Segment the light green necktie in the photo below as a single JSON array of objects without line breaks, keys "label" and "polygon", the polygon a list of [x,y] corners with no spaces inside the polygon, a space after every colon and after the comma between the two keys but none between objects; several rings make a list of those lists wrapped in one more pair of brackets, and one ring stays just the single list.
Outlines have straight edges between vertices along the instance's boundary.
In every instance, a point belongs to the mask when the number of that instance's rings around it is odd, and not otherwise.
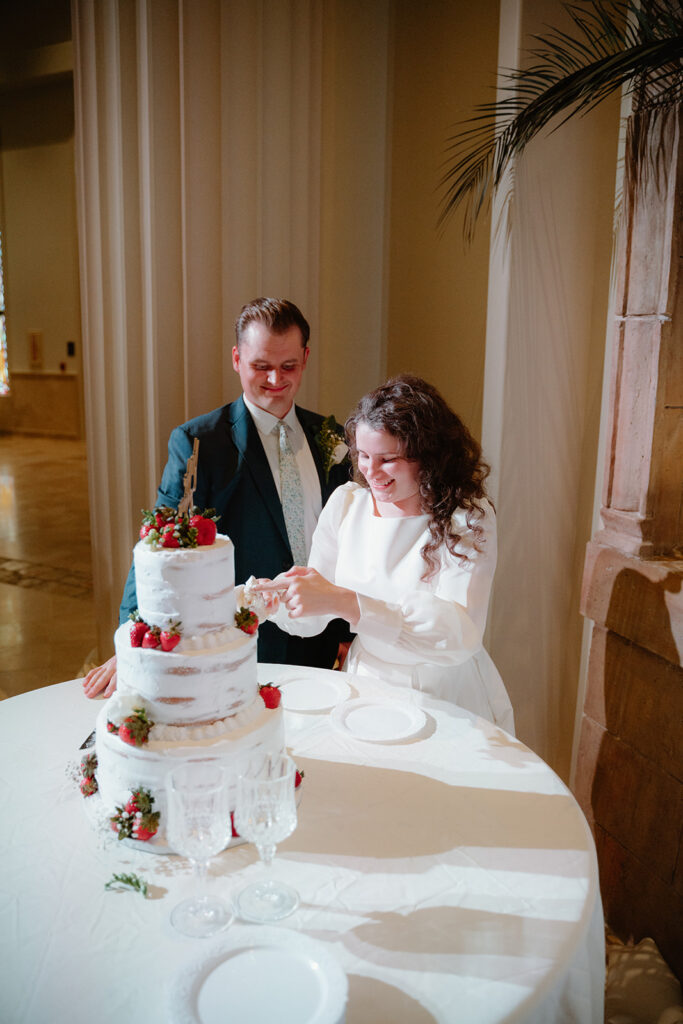
[{"label": "light green necktie", "polygon": [[279,431],[279,452],[280,494],[285,523],[295,565],[305,566],[307,562],[304,522],[304,501],[302,484],[294,453],[290,445],[287,433],[287,425],[281,420],[274,430]]}]

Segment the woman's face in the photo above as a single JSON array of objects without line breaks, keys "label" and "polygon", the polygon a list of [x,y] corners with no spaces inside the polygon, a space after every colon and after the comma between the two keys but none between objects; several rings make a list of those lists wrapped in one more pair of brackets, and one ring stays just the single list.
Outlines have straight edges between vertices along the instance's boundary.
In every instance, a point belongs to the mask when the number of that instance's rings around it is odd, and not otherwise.
[{"label": "woman's face", "polygon": [[415,460],[409,460],[402,455],[400,442],[385,429],[373,429],[361,420],[356,429],[356,446],[358,454],[358,469],[368,483],[380,514],[388,516],[407,516],[420,514],[422,510],[419,494],[419,463]]}]

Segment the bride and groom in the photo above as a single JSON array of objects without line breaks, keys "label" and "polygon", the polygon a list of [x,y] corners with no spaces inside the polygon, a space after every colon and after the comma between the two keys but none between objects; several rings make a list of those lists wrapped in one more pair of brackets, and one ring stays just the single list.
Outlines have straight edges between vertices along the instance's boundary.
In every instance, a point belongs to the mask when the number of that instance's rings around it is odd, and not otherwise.
[{"label": "bride and groom", "polygon": [[[219,531],[234,540],[236,582],[257,578],[270,617],[259,626],[258,661],[333,667],[341,645],[353,638],[344,668],[433,693],[514,731],[512,711],[502,680],[481,643],[496,559],[495,514],[484,489],[487,471],[478,443],[436,390],[422,379],[403,374],[365,395],[347,421],[346,432],[355,477],[328,420],[293,403],[309,357],[309,326],[299,309],[288,300],[260,298],[244,306],[237,320],[232,360],[244,391],[239,399],[175,428],[169,440],[169,454],[155,504],[177,507],[183,495],[183,480],[195,437],[200,441],[194,504],[217,511]],[[83,691],[90,697],[115,688],[115,658],[87,675]],[[134,573],[131,567],[119,613],[122,623],[136,606]]]}]

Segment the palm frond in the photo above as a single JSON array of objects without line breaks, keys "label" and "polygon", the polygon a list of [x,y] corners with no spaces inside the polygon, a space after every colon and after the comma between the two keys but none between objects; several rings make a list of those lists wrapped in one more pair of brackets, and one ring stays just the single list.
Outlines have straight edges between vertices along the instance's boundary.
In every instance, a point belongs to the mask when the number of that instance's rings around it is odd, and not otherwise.
[{"label": "palm frond", "polygon": [[533,37],[536,44],[528,53],[528,67],[503,71],[499,100],[476,107],[474,115],[458,125],[458,131],[446,142],[447,164],[439,185],[443,195],[439,224],[443,224],[458,206],[466,206],[465,235],[471,241],[478,216],[490,203],[492,191],[499,186],[513,158],[521,153],[529,142],[552,122],[554,131],[574,115],[587,113],[617,89],[640,87],[640,104],[667,108],[683,99],[683,4],[666,0],[652,0],[642,8],[637,0],[577,0],[563,5],[574,25],[574,33],[550,28],[546,35]]}]

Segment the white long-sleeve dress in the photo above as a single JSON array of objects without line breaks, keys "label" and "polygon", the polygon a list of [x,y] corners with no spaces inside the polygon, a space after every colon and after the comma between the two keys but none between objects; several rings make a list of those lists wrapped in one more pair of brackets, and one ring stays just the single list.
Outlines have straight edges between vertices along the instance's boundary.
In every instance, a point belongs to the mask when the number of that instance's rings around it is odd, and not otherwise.
[{"label": "white long-sleeve dress", "polygon": [[[351,482],[335,490],[321,513],[314,535],[308,565],[337,585],[356,591],[361,614],[344,668],[350,672],[378,677],[395,685],[415,688],[452,702],[495,723],[514,735],[513,711],[503,681],[482,643],[497,554],[495,512],[488,501],[481,502],[484,512],[479,521],[483,529],[474,548],[474,535],[466,523],[464,510],[454,513],[455,531],[462,536],[457,550],[469,557],[464,563],[443,546],[440,553],[441,566],[430,581],[421,580],[425,565],[420,552],[428,537],[428,515],[393,518],[375,516],[372,496],[367,488]],[[278,625],[296,635],[311,636],[321,631],[332,616],[290,619],[283,605],[273,618]]]}]

